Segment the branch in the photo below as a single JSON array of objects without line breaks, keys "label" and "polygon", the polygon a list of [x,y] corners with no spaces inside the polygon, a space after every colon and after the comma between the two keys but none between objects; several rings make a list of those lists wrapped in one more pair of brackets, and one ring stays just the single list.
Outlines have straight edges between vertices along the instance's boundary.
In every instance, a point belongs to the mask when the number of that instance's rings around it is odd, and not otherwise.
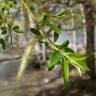
[{"label": "branch", "polygon": [[37,26],[38,24],[38,23],[35,17],[28,7],[26,3],[25,4],[24,0],[21,0],[22,4],[24,5],[27,10],[27,11],[31,16],[33,20],[36,24]]}]

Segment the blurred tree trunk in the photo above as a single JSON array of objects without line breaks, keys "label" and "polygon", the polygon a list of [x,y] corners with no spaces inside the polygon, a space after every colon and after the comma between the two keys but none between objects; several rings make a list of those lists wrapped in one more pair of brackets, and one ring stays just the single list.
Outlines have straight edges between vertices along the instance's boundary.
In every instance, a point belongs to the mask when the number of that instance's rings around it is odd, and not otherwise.
[{"label": "blurred tree trunk", "polygon": [[86,24],[85,26],[86,28],[86,40],[87,38],[86,42],[87,44],[86,49],[86,53],[88,57],[86,61],[90,69],[89,76],[90,74],[91,79],[96,79],[96,75],[95,70],[96,69],[95,66],[95,38],[94,34],[95,36],[94,32],[95,28],[95,24],[94,13],[93,15],[95,8],[94,0],[77,0],[77,3],[81,3],[82,4],[84,8],[84,12]]},{"label": "blurred tree trunk", "polygon": [[92,79],[95,79],[96,78],[95,71],[95,53],[94,55],[95,51],[95,39],[94,41],[95,37],[94,39],[95,35],[94,37],[94,31],[95,27],[94,22],[95,21],[93,15],[93,5],[91,5],[92,3],[91,2],[93,1],[89,2],[88,1],[83,4],[84,8],[85,17],[86,23],[86,30],[87,40],[86,53],[88,57],[87,59],[87,63],[90,69],[90,70],[89,74]]}]

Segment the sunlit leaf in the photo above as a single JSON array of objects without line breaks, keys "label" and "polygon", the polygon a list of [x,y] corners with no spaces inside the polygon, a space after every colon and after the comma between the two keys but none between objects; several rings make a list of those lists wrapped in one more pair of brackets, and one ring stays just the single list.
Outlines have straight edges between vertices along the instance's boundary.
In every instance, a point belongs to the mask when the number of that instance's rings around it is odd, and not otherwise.
[{"label": "sunlit leaf", "polygon": [[86,63],[84,62],[86,61],[80,60],[75,60],[82,68],[83,70],[88,71],[89,71],[89,69]]},{"label": "sunlit leaf", "polygon": [[70,57],[70,60],[72,64],[77,66],[83,70],[88,71],[89,71],[89,67],[88,69],[87,65],[84,60],[79,60],[79,57],[78,59],[76,58],[77,59],[73,58]]},{"label": "sunlit leaf", "polygon": [[53,69],[60,59],[61,59],[62,55],[58,50],[55,50],[51,55],[48,65],[48,69],[51,70]]},{"label": "sunlit leaf", "polygon": [[62,69],[63,78],[64,82],[65,86],[66,86],[69,80],[69,67],[67,59],[64,57],[63,56]]},{"label": "sunlit leaf", "polygon": [[76,60],[86,60],[87,56],[85,54],[81,54],[71,53],[68,52],[67,54],[68,54],[70,58],[72,58]]}]

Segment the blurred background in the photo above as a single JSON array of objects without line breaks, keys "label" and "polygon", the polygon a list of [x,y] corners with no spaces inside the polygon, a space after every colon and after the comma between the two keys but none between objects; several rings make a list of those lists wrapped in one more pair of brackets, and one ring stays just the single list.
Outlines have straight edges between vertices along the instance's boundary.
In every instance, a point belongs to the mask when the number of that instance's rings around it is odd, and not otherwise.
[{"label": "blurred background", "polygon": [[[70,68],[70,81],[67,87],[64,87],[63,79],[62,76],[61,71],[61,67],[57,65],[57,68],[52,71],[48,71],[47,66],[48,61],[50,54],[50,49],[46,48],[44,44],[38,43],[34,48],[32,51],[32,55],[27,68],[24,74],[24,75],[20,81],[16,81],[17,75],[18,69],[19,71],[19,66],[24,50],[36,37],[30,32],[30,28],[35,27],[36,25],[31,17],[30,13],[28,13],[25,7],[22,3],[21,0],[17,0],[17,4],[16,8],[11,9],[10,12],[13,14],[8,17],[7,22],[9,22],[10,26],[10,28],[13,26],[19,25],[20,29],[20,33],[16,32],[11,32],[11,36],[10,34],[5,35],[6,45],[6,50],[3,50],[0,45],[0,96],[95,96],[96,94],[96,54],[95,56],[96,50],[96,38],[95,40],[96,34],[96,0],[24,0],[26,4],[27,4],[29,8],[36,17],[37,20],[40,21],[41,16],[46,13],[49,16],[55,15],[56,13],[61,12],[64,10],[69,9],[72,11],[72,15],[70,16],[67,15],[62,18],[61,19],[56,21],[56,25],[57,25],[61,28],[62,32],[56,43],[59,44],[63,43],[63,41],[67,40],[71,41],[69,47],[73,49],[75,52],[80,53],[87,54],[88,58],[86,61],[90,69],[90,73],[83,73],[83,77],[80,77],[76,69],[74,69],[71,65]],[[48,26],[44,27],[44,31],[50,35],[51,40],[53,40],[52,32]],[[0,0],[0,1],[2,5],[3,0]]]}]

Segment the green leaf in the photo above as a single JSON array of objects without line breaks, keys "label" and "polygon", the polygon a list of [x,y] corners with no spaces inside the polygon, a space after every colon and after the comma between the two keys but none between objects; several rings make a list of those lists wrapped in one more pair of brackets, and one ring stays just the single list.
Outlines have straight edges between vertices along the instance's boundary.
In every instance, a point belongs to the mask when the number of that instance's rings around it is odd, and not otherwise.
[{"label": "green leaf", "polygon": [[41,35],[40,31],[36,30],[38,29],[32,28],[31,27],[31,32],[35,34],[37,36],[41,36]]},{"label": "green leaf", "polygon": [[59,36],[60,35],[54,32],[54,42],[56,42]]},{"label": "green leaf", "polygon": [[1,44],[3,49],[5,50],[6,49],[5,44],[5,42],[3,38],[0,38],[0,44]]},{"label": "green leaf", "polygon": [[49,23],[48,24],[52,30],[58,34],[61,34],[61,32],[60,28],[59,28],[54,24],[51,22]]},{"label": "green leaf", "polygon": [[64,41],[61,45],[56,46],[59,47],[57,48],[63,49],[69,45],[69,40]]},{"label": "green leaf", "polygon": [[86,63],[84,62],[86,61],[80,60],[75,60],[82,68],[83,70],[88,71],[89,71],[89,69]]},{"label": "green leaf", "polygon": [[48,65],[48,69],[51,71],[59,61],[61,59],[62,55],[58,50],[55,50],[51,55]]},{"label": "green leaf", "polygon": [[16,4],[10,4],[9,7],[12,8],[16,8]]},{"label": "green leaf", "polygon": [[43,21],[44,23],[47,19],[48,18],[46,14],[45,13],[43,17]]},{"label": "green leaf", "polygon": [[7,32],[7,30],[3,30],[2,33],[4,36]]},{"label": "green leaf", "polygon": [[42,23],[44,23],[48,18],[47,14],[45,13],[42,14],[42,15],[38,17],[38,21]]},{"label": "green leaf", "polygon": [[70,58],[72,58],[76,60],[85,60],[87,57],[86,58],[85,54],[81,54],[71,53],[66,53],[68,54]]},{"label": "green leaf", "polygon": [[63,49],[65,50],[65,52],[75,53],[74,52],[74,50],[68,47],[67,47]]},{"label": "green leaf", "polygon": [[74,58],[73,56],[76,54],[72,53],[66,53],[64,54],[67,59],[71,62],[71,64],[77,68],[78,67],[83,70],[85,71],[89,71],[89,68],[87,66],[87,64],[86,64],[84,59],[81,59],[81,57],[78,58],[79,54],[77,57],[77,54]]},{"label": "green leaf", "polygon": [[4,36],[7,32],[7,27],[1,27],[2,33]]},{"label": "green leaf", "polygon": [[65,86],[66,86],[69,80],[69,67],[67,59],[64,57],[63,56],[62,69],[63,78],[64,82]]},{"label": "green leaf", "polygon": [[19,26],[15,26],[14,25],[13,30],[19,29]]},{"label": "green leaf", "polygon": [[71,10],[65,10],[61,12],[60,12],[55,15],[55,17],[59,17],[68,16],[71,14],[70,11]]},{"label": "green leaf", "polygon": [[82,73],[80,68],[78,67],[76,68],[79,73],[79,74],[82,78]]},{"label": "green leaf", "polygon": [[14,32],[19,33],[23,33],[20,31],[20,27],[18,26],[14,26],[13,29]]},{"label": "green leaf", "polygon": [[70,60],[73,66],[75,66],[75,65],[85,71],[89,71],[89,67],[88,69],[87,65],[84,60],[79,60],[79,58],[77,59],[78,58],[74,58],[70,57]]},{"label": "green leaf", "polygon": [[[9,5],[10,4],[1,3],[0,5],[0,9],[2,9],[10,8]],[[5,10],[1,10],[3,11]]]}]

